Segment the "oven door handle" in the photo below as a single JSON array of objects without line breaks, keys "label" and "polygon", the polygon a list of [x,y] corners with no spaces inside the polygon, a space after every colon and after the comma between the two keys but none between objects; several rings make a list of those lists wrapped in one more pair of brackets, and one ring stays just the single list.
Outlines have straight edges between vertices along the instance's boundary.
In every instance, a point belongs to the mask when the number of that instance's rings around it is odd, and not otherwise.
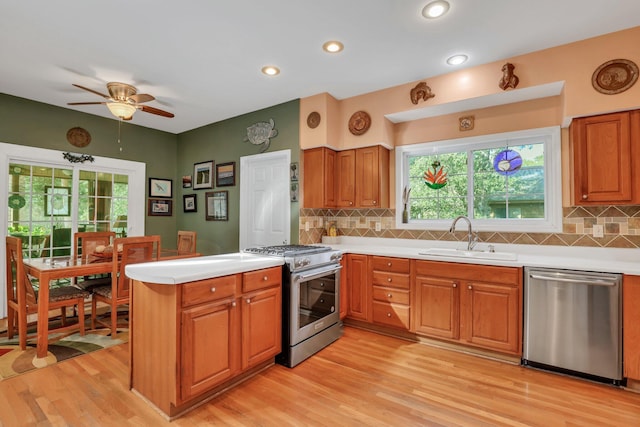
[{"label": "oven door handle", "polygon": [[331,274],[338,272],[343,266],[337,266],[329,269],[314,270],[311,274],[302,275],[304,274],[296,275],[295,278],[297,280],[304,281],[311,280]]}]

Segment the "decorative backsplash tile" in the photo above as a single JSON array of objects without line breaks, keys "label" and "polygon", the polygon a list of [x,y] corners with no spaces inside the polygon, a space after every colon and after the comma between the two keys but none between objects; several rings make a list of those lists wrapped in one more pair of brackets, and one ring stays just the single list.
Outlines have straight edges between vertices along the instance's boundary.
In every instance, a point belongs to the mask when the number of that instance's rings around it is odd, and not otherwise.
[{"label": "decorative backsplash tile", "polygon": [[[563,233],[555,233],[479,232],[480,242],[493,243],[526,244],[628,248],[640,248],[640,204],[632,206],[615,206],[573,207],[563,208]],[[375,237],[430,240],[461,241],[466,240],[466,233],[461,231],[454,234],[441,230],[408,230],[395,228],[395,209],[300,209],[300,243],[305,244],[319,243],[331,223],[335,222],[339,235],[362,237]],[[605,235],[601,238],[593,237],[593,228],[595,224],[603,226]],[[376,225],[379,221],[381,230],[376,232]],[[309,226],[306,232],[307,222]]]}]

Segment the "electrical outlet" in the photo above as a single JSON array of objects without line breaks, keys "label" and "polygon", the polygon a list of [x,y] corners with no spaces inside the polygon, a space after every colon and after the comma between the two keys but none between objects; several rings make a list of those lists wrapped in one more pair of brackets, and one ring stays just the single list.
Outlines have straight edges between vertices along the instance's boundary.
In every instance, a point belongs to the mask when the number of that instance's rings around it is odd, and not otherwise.
[{"label": "electrical outlet", "polygon": [[308,232],[310,228],[310,226],[309,221],[306,221],[305,224],[305,231],[307,231]]},{"label": "electrical outlet", "polygon": [[323,219],[324,218],[320,217],[318,219],[318,228],[322,228],[323,226]]},{"label": "electrical outlet", "polygon": [[377,232],[381,231],[381,222],[376,222],[375,227],[375,231],[377,231]]},{"label": "electrical outlet", "polygon": [[601,224],[594,224],[593,227],[593,237],[600,238],[604,237],[604,229],[603,231],[604,226]]}]

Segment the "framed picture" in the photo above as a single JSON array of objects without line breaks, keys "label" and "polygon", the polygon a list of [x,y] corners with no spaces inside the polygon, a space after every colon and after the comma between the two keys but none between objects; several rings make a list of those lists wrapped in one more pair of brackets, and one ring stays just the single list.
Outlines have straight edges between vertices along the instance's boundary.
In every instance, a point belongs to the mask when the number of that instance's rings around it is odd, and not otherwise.
[{"label": "framed picture", "polygon": [[182,178],[182,187],[185,188],[191,188],[192,186],[192,176],[190,175],[184,175]]},{"label": "framed picture", "polygon": [[195,194],[191,194],[187,195],[183,195],[183,209],[185,213],[188,212],[196,212],[197,210],[197,195]]},{"label": "framed picture", "polygon": [[291,182],[297,182],[299,179],[299,166],[298,162],[292,162],[290,166],[290,178]]},{"label": "framed picture", "polygon": [[149,178],[149,197],[164,198],[172,198],[172,180],[170,179]]},{"label": "framed picture", "polygon": [[229,186],[235,186],[235,162],[230,162],[226,163],[223,163],[216,165],[216,187]]},{"label": "framed picture", "polygon": [[45,204],[45,214],[48,216],[70,216],[71,188],[69,187],[55,187],[45,186],[45,196],[44,200]]},{"label": "framed picture", "polygon": [[213,188],[213,171],[214,161],[213,160],[194,164],[194,175],[193,189],[200,189]]},{"label": "framed picture", "polygon": [[228,221],[228,191],[215,191],[205,193],[206,207],[205,217],[209,222],[210,220],[217,221]]},{"label": "framed picture", "polygon": [[172,200],[162,199],[156,199],[148,198],[148,216],[172,216]]}]

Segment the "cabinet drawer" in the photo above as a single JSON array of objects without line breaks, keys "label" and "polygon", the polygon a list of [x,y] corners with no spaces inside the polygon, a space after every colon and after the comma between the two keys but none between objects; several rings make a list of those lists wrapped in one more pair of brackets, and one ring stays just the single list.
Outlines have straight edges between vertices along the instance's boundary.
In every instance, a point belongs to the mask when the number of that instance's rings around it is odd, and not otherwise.
[{"label": "cabinet drawer", "polygon": [[372,278],[373,285],[402,288],[405,289],[409,289],[410,283],[410,276],[406,274],[391,273],[382,271],[373,271],[373,280]]},{"label": "cabinet drawer", "polygon": [[182,305],[183,307],[235,296],[239,275],[230,275],[221,277],[183,284],[182,287]]},{"label": "cabinet drawer", "polygon": [[410,310],[408,306],[404,305],[373,301],[373,322],[390,326],[409,330],[410,326],[409,320],[410,318]]},{"label": "cabinet drawer", "polygon": [[390,272],[401,273],[409,274],[410,270],[410,259],[390,257],[372,256],[372,269],[377,270]]},{"label": "cabinet drawer", "polygon": [[383,287],[377,286],[373,286],[373,299],[376,301],[387,302],[392,303],[409,305],[410,301],[410,295],[408,290],[400,290],[392,288]]},{"label": "cabinet drawer", "polygon": [[243,292],[249,292],[260,289],[281,285],[282,277],[281,266],[271,268],[243,273],[243,283],[242,288]]}]

